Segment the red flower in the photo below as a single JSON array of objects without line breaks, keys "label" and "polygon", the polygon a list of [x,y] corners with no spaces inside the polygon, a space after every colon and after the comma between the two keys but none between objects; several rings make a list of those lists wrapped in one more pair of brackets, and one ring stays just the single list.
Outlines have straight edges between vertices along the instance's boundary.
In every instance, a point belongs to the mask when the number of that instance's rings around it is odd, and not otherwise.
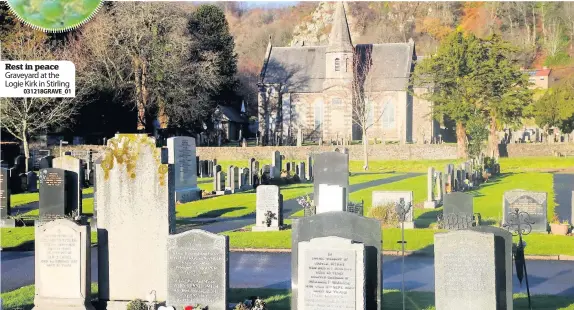
[{"label": "red flower", "polygon": [[193,310],[193,307],[191,306],[186,306],[184,310]]}]

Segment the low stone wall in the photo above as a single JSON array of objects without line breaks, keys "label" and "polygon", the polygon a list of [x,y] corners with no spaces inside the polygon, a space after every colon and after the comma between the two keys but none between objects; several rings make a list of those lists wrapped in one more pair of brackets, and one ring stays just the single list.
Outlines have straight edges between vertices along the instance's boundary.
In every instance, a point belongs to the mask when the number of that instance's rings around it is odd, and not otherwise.
[{"label": "low stone wall", "polygon": [[[198,147],[196,153],[203,159],[236,160],[247,160],[252,157],[258,159],[271,158],[272,151],[278,150],[288,159],[296,159],[303,160],[310,154],[332,151],[336,148],[349,148],[350,160],[363,160],[363,145],[350,145],[348,146],[305,146],[299,147],[291,146],[245,147]],[[399,145],[395,144],[385,145],[379,144],[368,146],[369,160],[429,160],[456,159],[457,144],[424,145],[416,144]],[[554,156],[556,152],[569,156],[574,156],[574,143],[559,143],[545,144],[523,143],[519,144],[510,144],[501,148],[501,157],[537,157]],[[101,152],[105,146],[99,145],[83,145],[79,146],[63,146],[61,151],[86,151],[90,149]],[[52,147],[52,154],[59,154],[59,147]]]},{"label": "low stone wall", "polygon": [[[266,158],[271,159],[272,152],[277,150],[288,159],[304,159],[311,154],[332,151],[336,148],[341,149],[347,147],[349,151],[350,160],[363,160],[363,145],[350,145],[348,146],[304,146],[300,147],[288,146],[250,147],[246,148],[238,147],[201,147],[197,148],[197,154],[202,158],[215,158],[223,160],[247,160],[252,157],[257,159]],[[451,144],[435,145],[369,145],[368,149],[369,159],[374,160],[384,160],[399,159],[404,160],[427,159],[431,160],[442,159],[456,159],[456,145]]]},{"label": "low stone wall", "polygon": [[[519,143],[515,144],[510,144],[506,145],[507,157],[537,157],[554,156],[556,152],[558,152],[566,156],[574,156],[574,143]],[[501,151],[501,156],[504,156],[504,147]]]}]

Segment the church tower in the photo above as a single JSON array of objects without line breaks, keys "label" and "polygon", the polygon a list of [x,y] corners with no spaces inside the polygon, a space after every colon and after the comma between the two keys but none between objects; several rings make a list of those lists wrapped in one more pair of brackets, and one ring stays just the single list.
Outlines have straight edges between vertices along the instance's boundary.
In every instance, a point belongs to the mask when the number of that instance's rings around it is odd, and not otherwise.
[{"label": "church tower", "polygon": [[354,49],[352,43],[343,2],[337,2],[331,32],[329,38],[329,43],[325,53],[326,69],[326,79],[353,79],[353,53]]}]

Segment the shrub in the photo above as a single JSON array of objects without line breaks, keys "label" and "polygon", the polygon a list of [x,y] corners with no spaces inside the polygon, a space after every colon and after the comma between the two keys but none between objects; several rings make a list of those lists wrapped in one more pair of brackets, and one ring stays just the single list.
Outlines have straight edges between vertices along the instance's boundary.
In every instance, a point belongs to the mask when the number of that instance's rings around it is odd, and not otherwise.
[{"label": "shrub", "polygon": [[301,182],[300,177],[296,174],[294,175],[293,175],[292,179],[294,183],[299,183]]},{"label": "shrub", "polygon": [[388,203],[383,205],[377,206],[373,206],[369,211],[368,216],[376,219],[380,221],[382,225],[387,226],[391,226],[396,227],[399,223],[399,215],[396,210],[396,205],[393,203]]},{"label": "shrub", "polygon": [[130,301],[127,305],[127,306],[126,310],[147,310],[149,309],[147,305],[143,300],[139,299],[137,299]]}]

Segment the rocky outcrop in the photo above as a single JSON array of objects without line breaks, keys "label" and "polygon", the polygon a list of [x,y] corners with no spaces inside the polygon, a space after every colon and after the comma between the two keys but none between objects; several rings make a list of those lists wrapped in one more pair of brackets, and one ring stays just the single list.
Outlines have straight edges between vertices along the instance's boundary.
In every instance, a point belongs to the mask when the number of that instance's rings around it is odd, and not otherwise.
[{"label": "rocky outcrop", "polygon": [[[306,17],[300,24],[295,27],[293,34],[293,38],[290,44],[292,46],[306,46],[327,45],[335,11],[335,6],[336,2],[319,2],[318,6],[312,15]],[[351,35],[353,41],[361,35],[356,29],[356,24],[355,19],[351,16],[347,1],[344,4]]]}]

